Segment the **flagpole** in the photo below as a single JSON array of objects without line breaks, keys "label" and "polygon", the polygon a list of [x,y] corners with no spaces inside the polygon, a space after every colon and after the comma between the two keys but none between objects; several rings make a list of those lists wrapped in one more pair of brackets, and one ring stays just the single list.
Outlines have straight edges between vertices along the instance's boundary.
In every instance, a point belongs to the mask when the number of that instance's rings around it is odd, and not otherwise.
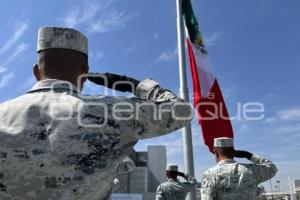
[{"label": "flagpole", "polygon": [[[180,98],[184,99],[187,103],[189,100],[186,76],[186,70],[185,49],[185,45],[184,29],[183,25],[182,8],[182,0],[176,0],[177,10],[177,19],[178,53],[179,68],[180,88]],[[187,126],[183,128],[183,150],[184,162],[185,172],[192,176],[194,176],[194,170],[193,149],[192,138],[191,125],[187,125]],[[187,195],[187,200],[196,200],[196,194],[195,190],[191,192]]]},{"label": "flagpole", "polygon": [[289,187],[291,198],[291,200],[294,200],[294,192],[292,188],[293,188],[292,184],[293,184],[289,176],[288,177]]}]

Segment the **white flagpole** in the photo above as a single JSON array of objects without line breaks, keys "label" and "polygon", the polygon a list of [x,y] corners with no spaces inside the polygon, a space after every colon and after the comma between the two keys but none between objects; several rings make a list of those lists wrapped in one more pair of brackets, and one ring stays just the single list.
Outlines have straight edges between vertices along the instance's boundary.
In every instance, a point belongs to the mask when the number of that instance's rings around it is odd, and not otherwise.
[{"label": "white flagpole", "polygon": [[290,190],[291,200],[294,200],[294,196],[293,185],[292,181],[288,175],[289,188]]},{"label": "white flagpole", "polygon": [[[178,55],[179,67],[180,89],[180,98],[184,99],[187,102],[189,102],[188,89],[187,87],[186,72],[185,47],[185,41],[183,24],[182,9],[182,0],[176,0],[177,8],[177,23],[178,45]],[[185,172],[192,176],[194,176],[194,169],[193,150],[193,146],[191,130],[191,125],[189,125],[183,128],[183,148],[184,162]],[[196,200],[196,194],[195,189],[194,191],[189,193],[187,197],[187,200]]]}]

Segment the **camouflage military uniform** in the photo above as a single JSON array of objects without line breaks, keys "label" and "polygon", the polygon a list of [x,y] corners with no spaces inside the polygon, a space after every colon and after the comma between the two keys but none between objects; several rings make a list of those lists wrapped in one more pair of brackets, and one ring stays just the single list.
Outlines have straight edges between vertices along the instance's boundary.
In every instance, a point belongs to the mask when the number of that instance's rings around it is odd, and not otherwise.
[{"label": "camouflage military uniform", "polygon": [[197,183],[196,179],[193,177],[186,175],[185,177],[186,181],[184,182],[175,181],[171,179],[168,179],[168,181],[161,184],[157,189],[156,196],[156,200],[185,200],[186,197],[188,193],[192,191],[195,187]]},{"label": "camouflage military uniform", "polygon": [[[129,158],[129,157],[125,158],[118,166],[116,171],[116,175],[121,176],[125,175],[133,171],[135,168],[136,167],[134,161]],[[112,191],[114,192],[118,190],[122,185],[121,186],[120,182],[118,178],[116,178],[113,180],[114,186],[113,184],[113,189]]]},{"label": "camouflage military uniform", "polygon": [[[138,140],[162,135],[180,128],[188,124],[190,120],[177,120],[173,118],[171,113],[176,112],[176,116],[187,116],[191,109],[187,109],[187,106],[174,106],[179,102],[183,102],[169,91],[161,88],[153,81],[147,79],[138,85],[136,93],[139,98],[123,98],[103,96],[86,98],[76,91],[76,87],[67,82],[58,82],[53,79],[47,79],[39,82],[26,94],[10,101],[0,104],[0,200],[104,200],[109,198],[113,185],[113,179],[116,177],[119,165],[128,155]],[[116,103],[131,104],[151,103],[156,107],[140,106],[137,113],[139,118],[124,120],[115,117],[128,117],[130,114],[129,110],[119,112],[113,116],[113,107]],[[154,110],[163,103],[168,103],[164,108],[160,121],[153,118]]]},{"label": "camouflage military uniform", "polygon": [[225,160],[218,163],[215,167],[211,168],[205,172],[202,183],[201,190],[201,200],[255,200],[257,193],[257,185],[271,178],[276,174],[277,170],[276,166],[272,162],[257,155],[253,155],[251,161],[255,164],[243,164],[237,163],[233,160]]}]

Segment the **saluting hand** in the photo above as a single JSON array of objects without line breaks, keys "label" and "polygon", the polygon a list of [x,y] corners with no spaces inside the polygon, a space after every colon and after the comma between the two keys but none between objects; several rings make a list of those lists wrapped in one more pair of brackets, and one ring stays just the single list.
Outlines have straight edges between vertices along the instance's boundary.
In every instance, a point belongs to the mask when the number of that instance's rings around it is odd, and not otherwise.
[{"label": "saluting hand", "polygon": [[107,73],[89,73],[87,77],[89,81],[90,81],[96,84],[104,86],[108,88],[109,88],[124,92],[133,92],[136,88],[140,81],[136,80],[137,79],[132,78],[122,75]]},{"label": "saluting hand", "polygon": [[235,152],[235,157],[240,158],[247,158],[249,161],[253,155],[253,154],[247,151],[237,150]]},{"label": "saluting hand", "polygon": [[178,172],[178,174],[177,172],[178,176],[185,177],[185,174],[182,172]]}]

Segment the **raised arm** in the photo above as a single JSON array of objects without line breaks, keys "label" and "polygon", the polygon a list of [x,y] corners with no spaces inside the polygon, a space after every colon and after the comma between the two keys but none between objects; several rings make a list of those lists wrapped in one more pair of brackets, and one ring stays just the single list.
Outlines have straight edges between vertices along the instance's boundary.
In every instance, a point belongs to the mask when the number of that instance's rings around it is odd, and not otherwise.
[{"label": "raised arm", "polygon": [[257,180],[258,180],[258,184],[266,181],[270,179],[276,175],[277,171],[277,167],[269,160],[257,155],[253,155],[252,153],[245,151],[236,151],[236,153],[235,157],[242,158],[246,158],[254,163],[253,167],[256,174]]},{"label": "raised arm", "polygon": [[181,172],[179,172],[178,175],[182,177],[187,181],[183,182],[182,187],[183,185],[183,190],[188,193],[189,192],[190,192],[195,189],[195,188],[197,184],[197,180],[193,177],[187,174],[185,174]]},{"label": "raised arm", "polygon": [[[129,77],[112,74],[93,74],[93,76],[88,79],[97,84],[106,86],[106,87],[125,92],[131,92],[138,98],[115,98],[112,108],[113,118],[122,124],[122,130],[127,133],[129,133],[137,139],[144,139],[164,135],[181,128],[189,124],[193,117],[193,109],[191,105],[185,102],[170,91],[159,86],[158,82],[151,79],[147,79],[140,81]],[[103,82],[103,76],[107,78]],[[128,131],[126,132],[126,126]]]},{"label": "raised arm", "polygon": [[181,128],[189,124],[193,117],[193,110],[190,104],[185,102],[169,90],[160,87],[158,82],[150,79],[146,79],[139,84],[136,89],[135,95],[141,99],[134,99],[135,102],[137,102],[137,109],[138,117],[136,118],[139,123],[143,123],[146,127],[144,131],[136,136],[141,139],[149,138],[166,134]]},{"label": "raised arm", "polygon": [[261,183],[266,181],[270,179],[276,175],[278,169],[277,168],[271,161],[262,157],[257,155],[253,155],[250,160],[255,164],[256,173],[257,173],[258,182]]}]

